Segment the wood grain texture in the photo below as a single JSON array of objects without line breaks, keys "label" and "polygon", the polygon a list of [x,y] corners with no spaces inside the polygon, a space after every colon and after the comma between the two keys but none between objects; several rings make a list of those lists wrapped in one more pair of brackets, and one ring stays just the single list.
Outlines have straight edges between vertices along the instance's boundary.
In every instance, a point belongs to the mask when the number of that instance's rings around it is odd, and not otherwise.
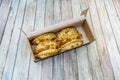
[{"label": "wood grain texture", "polygon": [[[29,49],[25,47],[28,47],[28,45],[27,41],[26,36],[22,33],[20,37],[20,41],[19,42],[17,54],[15,64],[13,75],[14,75],[12,79],[14,80],[18,79],[16,80],[27,80],[28,78],[29,72],[28,74],[29,70],[29,65],[31,57],[30,56],[31,54]],[[28,2],[27,0],[26,8],[25,12],[23,25],[22,29],[26,32],[31,32],[29,31],[33,30],[34,25],[34,21],[36,8],[36,1],[34,0],[29,0]]]},{"label": "wood grain texture", "polygon": [[[95,42],[94,42],[89,45],[87,45],[88,55],[89,64],[91,64],[90,69],[92,70],[90,71],[92,75],[92,79],[95,80],[103,80],[103,77],[100,64],[99,55],[97,54],[99,54],[97,50],[97,47]],[[81,8],[84,9],[84,8],[89,6],[87,2],[88,1],[81,0],[81,6],[82,4]],[[92,28],[93,25],[91,25],[91,29],[93,29],[93,26]],[[88,14],[89,16],[91,15],[89,14]],[[84,6],[83,7],[83,5],[84,5]],[[93,6],[93,5],[92,4],[92,6]],[[90,9],[89,8],[89,10],[90,10]],[[92,11],[92,10],[91,9],[91,11]],[[93,32],[94,32],[94,31],[93,30]],[[91,49],[91,47],[92,47],[92,48]]]},{"label": "wood grain texture", "polygon": [[120,20],[120,7],[119,3],[120,5],[120,0],[112,0],[116,10],[119,17]]},{"label": "wood grain texture", "polygon": [[[46,0],[37,0],[36,12],[35,23],[34,30],[40,29],[44,28],[44,23],[45,9],[45,4]],[[33,56],[31,55],[30,67],[29,74],[29,80],[40,80],[41,78],[41,61],[36,64],[33,59]],[[33,75],[34,74],[36,75]]]},{"label": "wood grain texture", "polygon": [[10,47],[11,38],[12,32],[13,34],[14,23],[16,19],[16,15],[19,2],[20,1],[13,0],[13,2],[11,6],[11,13],[10,11],[9,15],[6,26],[3,37],[0,47],[1,55],[0,53],[1,58],[0,63],[0,76],[2,79],[2,73],[3,73],[6,60],[8,53],[9,45]]},{"label": "wood grain texture", "polygon": [[[111,26],[113,33],[114,34],[117,45],[117,46],[120,52],[120,41],[119,43],[120,37],[118,36],[120,33],[120,16],[118,16],[118,14],[112,1],[113,0],[108,0],[110,1],[104,1],[105,3],[105,7],[107,11],[107,13],[109,17],[111,24]],[[112,12],[111,10],[112,8]]]},{"label": "wood grain texture", "polygon": [[0,8],[0,43],[1,45],[2,38],[4,34],[4,32],[8,18],[8,17],[10,13],[12,8],[11,5],[13,0],[3,0],[1,5]]},{"label": "wood grain texture", "polygon": [[[0,80],[120,80],[120,41],[119,43],[120,37],[119,38],[120,31],[120,1],[118,0],[0,0]],[[42,29],[47,26],[75,17],[79,17],[80,16],[80,12],[89,7],[89,10],[87,15],[87,19],[90,25],[90,27],[92,31],[95,36],[96,40],[90,44],[81,47],[61,54],[44,60],[42,60],[36,63],[34,63],[26,40],[26,36],[18,29],[21,28],[26,32],[30,32],[34,30]]]},{"label": "wood grain texture", "polygon": [[[101,13],[103,14],[101,14],[100,18],[103,31],[103,33],[105,37],[107,47],[108,51],[109,55],[110,53],[110,57],[111,59],[111,54],[114,53],[119,54],[118,53],[118,51],[116,45],[114,38],[114,34],[113,36],[112,31],[110,27],[110,22],[109,24],[108,20],[105,20],[107,19],[106,14]],[[116,47],[115,49],[116,49],[115,51],[114,49],[110,49],[110,45],[111,47],[114,46]],[[103,16],[102,15],[104,15],[105,19],[103,19]],[[115,64],[112,63],[114,67]],[[100,12],[104,12],[106,11],[102,11]],[[113,59],[113,54],[112,57]],[[113,60],[112,58],[112,60],[111,63]],[[117,53],[115,52],[117,51]],[[101,5],[100,4],[100,6],[101,6]],[[98,11],[99,13],[99,10]],[[102,19],[102,20],[101,21],[101,19]],[[106,22],[106,23],[105,24],[105,22]],[[98,27],[98,24],[97,25]],[[113,37],[113,38],[112,39],[112,37]],[[106,41],[106,39],[107,39],[107,40]],[[108,46],[108,44],[109,44],[109,45]],[[115,54],[114,55],[115,57]],[[119,55],[118,56],[119,58]],[[114,68],[113,69],[114,71]],[[109,76],[108,77],[109,79]],[[119,79],[119,78],[118,77],[118,79]]]},{"label": "wood grain texture", "polygon": [[[102,6],[101,8],[102,3],[100,2],[98,1],[100,0],[96,1],[96,5],[95,6],[95,1],[91,1],[91,3],[89,3],[93,6],[91,8],[90,6],[91,12],[91,17],[95,17],[93,16],[96,15],[96,18],[92,18],[94,31],[95,33],[97,46],[98,54],[100,58],[101,63],[104,63],[102,64],[101,64],[102,72],[105,80],[108,79],[109,80],[113,80],[114,78],[114,77],[111,65],[109,58],[108,53],[106,46],[106,44],[104,38],[103,32],[101,28],[101,23],[99,23],[99,16],[97,12],[97,10],[96,10],[92,10],[95,9],[95,8],[98,3],[99,7],[100,8],[98,8],[100,12],[105,12],[101,10],[103,9],[100,9],[104,7]],[[94,15],[92,12],[94,11]],[[101,14],[104,15],[106,14]]]},{"label": "wood grain texture", "polygon": [[[104,20],[103,20],[101,15],[100,17],[101,23],[103,31],[104,37],[105,35],[105,40],[107,47],[109,55],[113,69],[114,73],[115,71],[114,77],[115,75],[115,79],[120,79],[119,76],[120,72],[119,74],[120,71],[118,70],[120,69],[119,65],[120,67],[119,63],[120,65],[119,61],[120,57],[119,50],[117,46],[113,31],[111,27],[111,24],[113,23],[109,23],[108,19],[106,22],[107,16],[106,18],[107,15],[106,15]],[[106,4],[106,9],[108,9],[108,7],[111,7]],[[109,15],[108,14],[109,20],[111,16]],[[117,33],[116,30],[115,32]],[[114,59],[114,63],[113,61]],[[117,72],[116,70],[117,68]],[[114,53],[116,54],[113,54]]]},{"label": "wood grain texture", "polygon": [[[8,52],[7,61],[6,59],[5,71],[4,69],[2,80],[5,80],[12,79],[12,75],[13,77],[12,73],[13,75],[14,66],[16,58],[16,53],[18,49],[16,48],[18,48],[18,44],[20,37],[20,32],[19,28],[23,27],[22,26],[23,19],[25,8],[25,6],[26,0],[21,0],[19,3],[18,9],[17,13],[18,13],[16,16],[16,22],[15,20],[13,27],[14,25],[13,33],[12,33],[10,46]],[[16,2],[15,4],[17,4]]]},{"label": "wood grain texture", "polygon": [[18,12],[17,11],[18,14],[16,16],[16,20],[13,26],[14,26],[13,32],[10,45],[8,52],[9,52],[7,58],[4,73],[3,71],[3,75],[2,80],[5,80],[12,79],[12,74],[14,69],[14,65],[16,57],[16,53],[18,49],[18,44],[20,37],[19,39],[20,34],[20,30],[17,28],[21,28],[22,26],[22,22],[24,13],[25,5],[26,1],[25,0],[21,0],[19,3]]}]

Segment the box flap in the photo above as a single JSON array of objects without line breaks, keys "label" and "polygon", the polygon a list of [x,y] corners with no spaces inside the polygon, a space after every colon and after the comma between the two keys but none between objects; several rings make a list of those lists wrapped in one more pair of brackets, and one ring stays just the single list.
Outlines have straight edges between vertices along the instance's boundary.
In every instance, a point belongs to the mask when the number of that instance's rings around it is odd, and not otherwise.
[{"label": "box flap", "polygon": [[81,17],[82,15],[86,16],[88,11],[88,8],[86,9],[81,12]]}]

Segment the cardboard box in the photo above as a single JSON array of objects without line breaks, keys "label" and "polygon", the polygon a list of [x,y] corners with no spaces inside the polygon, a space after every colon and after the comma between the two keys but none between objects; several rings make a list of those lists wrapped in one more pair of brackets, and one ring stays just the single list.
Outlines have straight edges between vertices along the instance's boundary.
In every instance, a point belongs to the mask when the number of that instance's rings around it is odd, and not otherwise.
[{"label": "cardboard box", "polygon": [[[91,42],[95,40],[95,39],[90,29],[90,25],[89,25],[87,20],[86,17],[87,10],[85,10],[80,14],[83,15],[77,18],[69,19],[70,20],[63,21],[59,23],[52,25],[41,30],[34,31],[27,34],[27,36],[29,47],[33,56],[35,62],[40,60],[42,59],[36,59],[34,54],[33,51],[32,45],[30,44],[30,40],[31,40],[40,35],[44,33],[51,32],[57,32],[64,28],[69,27],[71,26],[76,28],[82,35],[83,36],[82,41],[83,39],[84,43],[82,46]],[[63,53],[61,52],[57,54]]]}]

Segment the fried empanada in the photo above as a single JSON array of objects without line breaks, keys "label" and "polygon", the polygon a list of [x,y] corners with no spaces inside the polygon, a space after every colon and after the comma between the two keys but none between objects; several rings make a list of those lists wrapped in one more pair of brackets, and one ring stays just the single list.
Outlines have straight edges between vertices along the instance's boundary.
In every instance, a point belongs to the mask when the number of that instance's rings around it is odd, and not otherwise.
[{"label": "fried empanada", "polygon": [[43,41],[45,42],[40,42],[34,49],[34,54],[36,54],[42,51],[49,49],[56,49],[60,46],[59,45],[57,42],[53,41]]},{"label": "fried empanada", "polygon": [[69,27],[71,28],[66,28],[60,31],[57,35],[57,40],[61,42],[63,44],[64,44],[74,39],[81,39],[82,38],[82,34],[80,34],[75,28]]},{"label": "fried empanada", "polygon": [[56,34],[52,33],[45,33],[37,37],[31,41],[31,44],[38,44],[43,41],[48,40],[52,40],[56,39]]},{"label": "fried empanada", "polygon": [[57,49],[47,49],[49,50],[45,50],[41,52],[34,56],[38,59],[41,59],[52,56],[56,54],[58,54],[59,50]]},{"label": "fried empanada", "polygon": [[70,41],[65,44],[61,46],[61,50],[64,50],[62,51],[72,49],[76,47],[81,46],[83,43],[83,41],[79,39],[75,39],[71,41]]}]

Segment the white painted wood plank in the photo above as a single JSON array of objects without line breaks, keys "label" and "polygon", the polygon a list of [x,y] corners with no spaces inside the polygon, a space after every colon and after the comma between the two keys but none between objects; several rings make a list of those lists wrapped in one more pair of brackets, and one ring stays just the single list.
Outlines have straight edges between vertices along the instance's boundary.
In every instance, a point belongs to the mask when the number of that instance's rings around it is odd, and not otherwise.
[{"label": "white painted wood plank", "polygon": [[[86,46],[82,46],[82,47],[76,49],[77,56],[78,68],[78,73],[76,74],[79,74],[79,80],[92,80],[92,77],[90,71],[90,65],[88,61],[87,48]],[[81,9],[81,6],[83,7],[84,6],[85,6],[84,9],[82,8],[83,10],[87,8],[86,7],[85,4],[81,2],[78,0],[72,0],[72,7],[73,13],[73,17],[77,17],[80,16]],[[79,5],[82,4],[83,4],[83,5]],[[76,80],[78,80],[77,78]]]},{"label": "white painted wood plank", "polygon": [[94,42],[92,43],[88,45],[87,44],[88,50],[89,63],[91,64],[92,76],[93,78],[91,79],[96,80],[105,80],[103,79],[104,77],[102,73],[100,65],[100,61],[98,57],[100,55],[96,54],[98,53],[97,50],[96,43]]},{"label": "white painted wood plank", "polygon": [[[67,79],[72,80],[78,80],[79,79],[78,74],[78,67],[77,60],[76,51],[74,50],[70,50],[72,51],[65,52],[64,55],[64,77],[63,75],[64,79],[65,80],[69,80]],[[72,18],[72,5],[71,0],[62,0],[62,20],[64,20]]]},{"label": "white painted wood plank", "polygon": [[10,46],[8,52],[8,54],[5,67],[3,74],[2,80],[7,80],[12,79],[12,74],[14,69],[14,65],[16,57],[16,53],[17,51],[18,45],[20,34],[20,30],[17,28],[21,28],[22,26],[23,19],[25,6],[26,0],[21,0],[19,4],[19,6],[18,11],[16,16],[16,20],[13,26],[16,28],[13,29],[13,33],[11,37],[11,41]]},{"label": "white painted wood plank", "polygon": [[[46,0],[38,0],[37,3],[36,16],[35,22],[35,26],[34,30],[38,30],[39,29],[44,28],[44,23],[45,9],[45,4]],[[36,63],[35,63],[33,58],[31,54],[31,59],[32,57],[30,65],[29,77],[29,80],[41,80],[41,61],[40,61]]]},{"label": "white painted wood plank", "polygon": [[[31,56],[30,58],[31,54],[29,47],[28,49],[28,45],[27,41],[26,36],[22,33],[20,37],[20,40],[17,54],[16,59],[14,70],[13,74],[13,78],[11,79],[16,80],[27,80],[28,78],[29,72],[28,74],[29,70],[30,60]],[[26,32],[29,32],[33,30],[34,24],[35,15],[36,7],[36,0],[27,0],[26,9],[24,18],[23,27],[22,29]]]},{"label": "white painted wood plank", "polygon": [[6,60],[6,59],[8,52],[9,45],[11,40],[11,36],[13,31],[14,25],[13,27],[14,23],[14,22],[16,18],[17,9],[19,1],[19,0],[18,1],[14,0],[11,6],[12,8],[10,13],[9,14],[8,20],[6,26],[3,37],[0,47],[1,54],[0,55],[1,60],[0,61],[0,79],[2,77],[2,73],[3,73]]},{"label": "white painted wood plank", "polygon": [[79,17],[81,13],[80,2],[80,0],[72,0],[72,6],[73,18]]},{"label": "white painted wood plank", "polygon": [[91,65],[88,60],[89,60],[88,57],[88,52],[86,46],[83,46],[78,49],[76,49],[77,55],[78,65],[78,69],[79,73],[78,71],[79,75],[79,80],[92,80],[92,76],[91,71],[92,73]]},{"label": "white painted wood plank", "polygon": [[[115,79],[118,80],[119,80],[119,75],[120,77],[119,73],[120,75],[119,71],[120,73],[119,69],[120,71],[120,61],[119,63],[120,59],[120,55],[118,50],[117,47],[115,40],[115,38],[111,28],[111,24],[108,19],[108,17],[106,11],[107,10],[102,11],[98,10],[100,20],[103,32],[104,36],[108,51],[110,60],[113,68],[114,74]],[[104,19],[103,17],[104,14]],[[104,4],[103,6],[105,6]]]},{"label": "white painted wood plank", "polygon": [[[99,23],[99,18],[97,14],[97,11],[95,10],[101,10],[98,8],[99,9],[94,9],[96,8],[95,3],[94,1],[91,1],[92,5],[91,3],[92,6],[90,7],[94,7],[90,9],[91,11],[91,16],[93,19],[92,18],[94,31],[96,38],[96,42],[98,53],[97,53],[100,59],[100,63],[99,63],[102,69],[102,72],[104,76],[103,76],[105,80],[113,80],[114,78],[114,76],[112,68],[111,63],[109,59],[109,56],[108,51],[106,47],[106,42],[105,44],[104,36],[102,31],[100,21]],[[100,8],[103,7],[100,1],[102,0],[98,0],[97,2],[100,6]]]},{"label": "white painted wood plank", "polygon": [[[63,54],[58,55],[54,56],[53,61],[53,70],[52,68],[53,72],[53,76],[52,80],[63,80],[64,79],[63,75],[64,75],[63,60]],[[61,0],[54,0],[54,23],[57,23],[61,21]]]},{"label": "white painted wood plank", "polygon": [[[41,61],[41,80],[52,80],[52,75],[53,77],[52,73],[53,61],[53,57],[51,57],[47,59]],[[45,19],[45,26],[52,25],[53,23],[53,10],[54,6],[53,8],[54,1],[52,0],[47,0],[46,2],[46,6]]]},{"label": "white painted wood plank", "polygon": [[0,8],[0,45],[2,40],[2,39],[5,28],[5,26],[7,22],[8,17],[11,10],[10,6],[11,6],[13,0],[3,0],[1,5]]},{"label": "white painted wood plank", "polygon": [[[91,65],[92,72],[93,76],[92,74],[93,80],[103,80],[103,76],[100,63],[99,54],[97,50],[96,42],[94,42],[92,43],[88,45],[87,44],[88,52],[89,62]],[[81,0],[81,1],[81,5],[82,5],[83,5],[82,3],[84,3],[84,5],[83,7],[81,6],[82,9],[83,8],[84,9],[86,7],[88,7],[88,5],[87,1],[85,1]],[[93,48],[91,50],[91,47],[95,47]],[[92,27],[90,28],[93,29]],[[94,25],[90,25],[92,26]],[[94,15],[94,12],[93,13]],[[89,15],[90,17],[90,14]],[[89,20],[90,20],[90,19],[89,18]],[[97,25],[97,22],[96,23]]]},{"label": "white painted wood plank", "polygon": [[117,13],[119,17],[120,20],[120,0],[113,0],[114,5],[116,9]]},{"label": "white painted wood plank", "polygon": [[119,50],[120,52],[120,36],[117,35],[120,35],[120,17],[118,15],[114,5],[113,4],[112,0],[105,0],[104,3],[105,1],[105,5],[107,12],[108,15],[111,23],[111,27],[113,31],[117,44]]},{"label": "white painted wood plank", "polygon": [[[106,36],[103,35],[103,33],[102,27],[100,24],[101,28],[98,28],[99,34],[102,35],[104,36],[101,36],[100,38],[100,35],[97,41],[98,49],[101,60],[101,63],[102,71],[104,75],[104,79],[106,80],[110,79],[108,80],[113,80],[114,78],[114,76],[111,63],[109,58],[109,54],[107,49],[106,46],[105,40],[102,39]],[[104,4],[102,0],[97,0],[96,3],[97,9],[99,13],[98,12],[99,16],[99,17],[104,15],[105,18],[102,18],[102,23],[104,21],[103,25],[104,24],[108,22],[110,24],[108,21],[109,20],[105,11]],[[105,27],[104,25],[103,27]],[[96,37],[98,37],[97,35]]]},{"label": "white painted wood plank", "polygon": [[59,23],[61,20],[61,0],[54,0],[54,24],[57,23]]},{"label": "white painted wood plank", "polygon": [[87,1],[88,0],[80,0],[80,5],[82,10],[84,10],[89,7]]}]

